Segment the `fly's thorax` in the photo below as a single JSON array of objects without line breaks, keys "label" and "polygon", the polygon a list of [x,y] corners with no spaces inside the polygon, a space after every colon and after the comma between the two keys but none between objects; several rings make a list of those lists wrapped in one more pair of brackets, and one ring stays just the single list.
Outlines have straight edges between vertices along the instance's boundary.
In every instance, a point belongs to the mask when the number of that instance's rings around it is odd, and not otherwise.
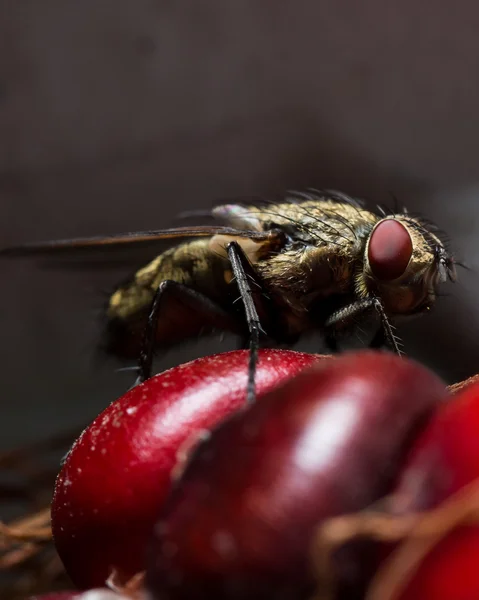
[{"label": "fly's thorax", "polygon": [[447,279],[454,280],[455,276],[452,258],[447,253],[441,240],[425,225],[418,219],[405,215],[394,215],[379,220],[368,237],[364,248],[363,263],[356,275],[356,291],[363,298],[373,293],[381,298],[387,311],[392,314],[410,314],[426,310],[434,304],[438,285]]},{"label": "fly's thorax", "polygon": [[262,279],[269,294],[274,298],[277,305],[286,308],[291,314],[302,315],[307,315],[314,304],[333,295],[344,294],[353,292],[355,261],[351,259],[351,252],[345,253],[338,252],[337,246],[312,246],[299,244],[272,256],[266,260],[257,263],[256,268]]}]

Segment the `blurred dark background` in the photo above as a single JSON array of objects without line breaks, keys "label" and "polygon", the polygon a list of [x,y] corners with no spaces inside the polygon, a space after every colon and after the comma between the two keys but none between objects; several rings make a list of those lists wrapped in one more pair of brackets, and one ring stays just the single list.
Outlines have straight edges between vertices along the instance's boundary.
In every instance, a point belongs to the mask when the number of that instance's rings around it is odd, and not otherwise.
[{"label": "blurred dark background", "polygon": [[[333,187],[378,203],[391,203],[391,191],[412,210],[419,210],[449,232],[457,256],[473,269],[460,272],[460,283],[445,288],[434,314],[399,327],[409,354],[426,362],[451,382],[479,371],[477,332],[479,181],[479,7],[472,1],[432,3],[337,0],[283,2],[264,0],[182,2],[167,0],[42,0],[0,1],[0,244],[171,226],[175,214],[237,196],[277,194],[289,188]],[[98,361],[94,350],[101,328],[99,319],[105,292],[128,273],[116,263],[112,269],[90,268],[43,269],[33,261],[1,262],[0,348],[1,392],[0,419],[1,447],[9,447],[69,425],[83,424],[131,384],[131,374],[115,373],[116,363]],[[229,340],[224,344],[199,342],[159,360],[158,369],[221,348],[235,347]]]}]

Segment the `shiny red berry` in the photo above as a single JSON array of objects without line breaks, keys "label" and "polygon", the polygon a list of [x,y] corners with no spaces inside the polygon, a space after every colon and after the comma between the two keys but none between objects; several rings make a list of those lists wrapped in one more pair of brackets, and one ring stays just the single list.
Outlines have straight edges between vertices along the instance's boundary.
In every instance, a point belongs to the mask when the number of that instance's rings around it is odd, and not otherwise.
[{"label": "shiny red berry", "polygon": [[[435,508],[470,483],[479,478],[479,382],[469,384],[437,413],[413,449],[396,491],[398,506],[402,512],[426,511]],[[463,526],[454,530],[435,546],[420,564],[417,571],[405,589],[401,600],[476,600],[479,596],[479,526]]]},{"label": "shiny red berry", "polygon": [[313,593],[314,581],[310,567],[311,545],[316,528],[325,518],[366,508],[389,491],[411,441],[438,405],[448,397],[444,383],[427,369],[413,362],[388,353],[365,352],[343,356],[314,366],[273,390],[259,402],[221,424],[194,454],[184,474],[167,501],[155,530],[148,580],[154,598],[182,600],[306,598]]},{"label": "shiny red berry", "polygon": [[[52,507],[52,526],[56,547],[70,577],[78,587],[87,588],[103,585],[113,569],[125,580],[145,568],[145,548],[155,521],[171,486],[175,472],[181,469],[190,449],[220,421],[243,406],[246,394],[248,351],[236,351],[199,359],[167,371],[136,387],[114,402],[85,429],[68,455],[56,483]],[[290,351],[265,350],[260,352],[256,384],[259,397],[281,382],[318,360],[318,356]]]}]

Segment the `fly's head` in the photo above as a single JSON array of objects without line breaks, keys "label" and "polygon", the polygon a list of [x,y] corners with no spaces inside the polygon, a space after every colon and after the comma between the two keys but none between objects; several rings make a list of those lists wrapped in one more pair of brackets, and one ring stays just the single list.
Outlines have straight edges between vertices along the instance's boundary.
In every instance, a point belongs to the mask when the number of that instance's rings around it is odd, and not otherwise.
[{"label": "fly's head", "polygon": [[455,261],[448,252],[444,244],[434,232],[433,226],[427,225],[419,219],[406,215],[393,215],[380,220],[374,227],[366,241],[362,268],[357,277],[357,289],[362,295],[375,294],[383,301],[386,310],[391,314],[413,314],[429,310],[434,303],[439,286],[448,280],[454,282],[456,278]]}]

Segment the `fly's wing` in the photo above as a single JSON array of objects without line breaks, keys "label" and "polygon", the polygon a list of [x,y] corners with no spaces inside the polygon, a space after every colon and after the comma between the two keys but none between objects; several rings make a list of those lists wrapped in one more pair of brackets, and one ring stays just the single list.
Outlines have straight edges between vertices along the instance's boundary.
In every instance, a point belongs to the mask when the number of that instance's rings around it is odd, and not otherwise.
[{"label": "fly's wing", "polygon": [[201,237],[211,237],[215,235],[221,235],[234,238],[246,238],[258,241],[273,241],[278,234],[274,231],[254,231],[222,226],[204,226],[202,227],[183,227],[168,229],[137,232],[130,232],[119,234],[58,240],[35,243],[29,243],[14,247],[0,248],[0,257],[22,257],[34,255],[48,255],[90,249],[94,250],[128,246],[133,247],[168,239],[192,238]]},{"label": "fly's wing", "polygon": [[49,241],[22,245],[0,249],[0,259],[4,259],[30,257],[41,260],[42,267],[52,269],[70,269],[85,270],[98,269],[105,270],[129,268],[136,269],[164,250],[171,245],[171,241],[190,238],[211,237],[218,235],[234,238],[245,238],[275,246],[280,242],[280,232],[276,231],[261,232],[232,227],[210,226],[180,227],[169,229],[126,233],[110,235]]},{"label": "fly's wing", "polygon": [[[157,230],[139,231],[110,235],[58,240],[35,243],[29,243],[14,247],[0,248],[0,257],[20,257],[32,255],[42,256],[87,250],[130,248],[152,245],[164,240],[222,235],[234,238],[247,238],[260,242],[277,242],[281,236],[278,230],[263,231],[262,213],[287,219],[287,215],[272,211],[277,202],[260,199],[269,209],[253,207],[252,199],[243,198],[243,202],[236,200],[232,203],[222,204],[209,211],[195,211],[181,214],[181,217],[191,218],[196,216],[209,217],[223,221],[224,225],[210,225],[181,227]],[[359,207],[358,201],[342,193],[330,190],[324,191],[310,189],[307,193],[295,192],[288,199],[293,205],[298,201],[329,199]]]}]

